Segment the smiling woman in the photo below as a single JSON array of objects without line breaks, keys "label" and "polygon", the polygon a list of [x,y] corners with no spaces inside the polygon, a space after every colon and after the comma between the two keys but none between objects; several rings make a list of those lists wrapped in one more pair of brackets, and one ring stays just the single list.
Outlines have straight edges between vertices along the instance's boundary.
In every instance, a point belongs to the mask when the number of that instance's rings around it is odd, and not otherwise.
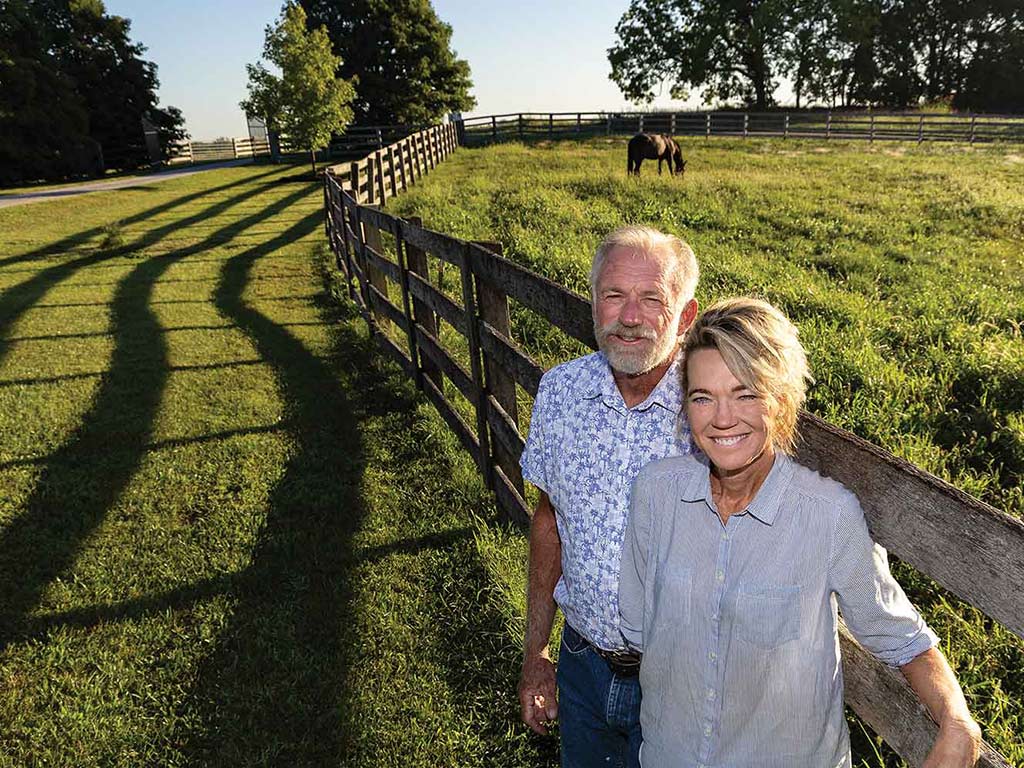
[{"label": "smiling woman", "polygon": [[761,766],[851,766],[839,651],[837,606],[856,638],[881,661],[900,668],[941,727],[928,765],[973,766],[981,738],[957,682],[937,646],[938,641],[889,572],[885,550],[872,543],[858,499],[844,487],[798,464],[789,456],[809,371],[795,328],[775,307],[755,299],[731,299],[711,306],[687,334],[681,376],[691,434],[704,455],[667,458],[646,466],[634,483],[623,555],[619,595],[622,631],[628,643],[643,654],[640,671],[644,765]]}]

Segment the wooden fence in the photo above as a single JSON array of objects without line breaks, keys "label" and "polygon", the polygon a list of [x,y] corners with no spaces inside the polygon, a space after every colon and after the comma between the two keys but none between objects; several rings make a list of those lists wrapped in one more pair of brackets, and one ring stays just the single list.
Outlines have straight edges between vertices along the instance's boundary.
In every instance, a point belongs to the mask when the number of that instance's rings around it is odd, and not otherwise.
[{"label": "wooden fence", "polygon": [[1024,117],[1018,116],[832,111],[814,111],[758,113],[734,111],[682,112],[612,113],[602,112],[514,113],[465,118],[459,121],[460,143],[469,145],[501,140],[588,135],[617,135],[649,132],[685,136],[705,136],[807,138],[879,141],[954,141],[970,143],[1000,141],[1024,142]]},{"label": "wooden fence", "polygon": [[270,156],[270,144],[265,140],[253,139],[249,137],[242,137],[209,142],[200,142],[184,141],[172,147],[172,155],[169,161],[171,165],[180,164],[261,157]]},{"label": "wooden fence", "polygon": [[[333,167],[325,177],[326,232],[339,269],[346,278],[350,297],[360,308],[381,348],[416,382],[470,454],[506,516],[525,528],[530,516],[518,463],[524,444],[517,388],[534,398],[543,370],[512,337],[509,306],[529,309],[587,347],[596,348],[588,300],[501,256],[500,245],[468,242],[422,227],[416,219],[402,220],[379,209],[381,204],[427,172],[456,148],[457,134],[453,125],[422,131],[350,165]],[[888,550],[1024,639],[1024,524],[885,451],[806,412],[801,415],[799,461],[842,482],[859,496],[874,538]],[[911,765],[923,762],[937,728],[900,673],[875,660],[841,627],[846,702]],[[1006,760],[986,744],[978,765],[1008,767]],[[438,280],[432,280],[430,265],[437,264]],[[442,335],[442,323],[453,329]]]}]

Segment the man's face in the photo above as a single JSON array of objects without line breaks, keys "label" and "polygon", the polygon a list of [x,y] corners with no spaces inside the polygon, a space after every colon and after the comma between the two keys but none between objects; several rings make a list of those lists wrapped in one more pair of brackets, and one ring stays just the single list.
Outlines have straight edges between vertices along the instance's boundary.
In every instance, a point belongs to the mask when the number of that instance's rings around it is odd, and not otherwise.
[{"label": "man's face", "polygon": [[605,353],[613,369],[629,375],[646,373],[673,356],[686,325],[680,320],[684,307],[677,302],[671,283],[668,264],[663,260],[626,248],[616,247],[607,256],[597,280],[594,307],[595,334],[600,349]]}]

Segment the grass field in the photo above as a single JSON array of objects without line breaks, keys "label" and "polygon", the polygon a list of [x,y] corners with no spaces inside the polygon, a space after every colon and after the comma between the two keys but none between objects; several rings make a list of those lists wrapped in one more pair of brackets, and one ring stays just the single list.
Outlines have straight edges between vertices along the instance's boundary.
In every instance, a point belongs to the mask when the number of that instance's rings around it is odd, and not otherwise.
[{"label": "grass field", "polygon": [[323,249],[321,188],[298,168],[260,166],[216,171],[156,185],[0,211],[0,468],[0,766],[517,766],[553,764],[553,740],[530,741],[515,724],[521,577],[498,578],[521,570],[523,539],[487,522],[494,514],[470,462],[408,384],[372,357],[362,321],[331,296]]},{"label": "grass field", "polygon": [[[304,177],[303,166],[224,169],[157,185],[0,210],[0,449],[0,766],[277,765],[414,766],[555,766],[556,743],[524,735],[513,699],[522,627],[525,549],[521,535],[498,526],[474,468],[434,412],[399,374],[372,354],[363,324],[325,275],[320,187]],[[625,218],[657,223],[690,236],[705,267],[701,301],[730,292],[760,289],[799,318],[819,371],[814,408],[1020,515],[1008,460],[962,436],[971,419],[996,419],[1006,446],[1020,450],[1020,293],[1021,203],[1014,185],[1022,169],[1004,154],[913,151],[894,158],[856,148],[720,142],[690,147],[689,179],[625,182],[618,149],[600,143],[462,150],[394,207],[420,211],[436,229],[505,242],[507,253],[579,289],[586,255],[598,236]],[[989,738],[1015,762],[1024,762],[1022,644],[919,582],[915,594],[946,641]],[[903,192],[927,182],[928,192],[905,201],[907,216],[928,213],[918,239],[901,245],[910,226],[877,187],[862,190],[859,210],[847,202],[868,159]],[[572,350],[528,313],[516,313],[517,330],[548,363]],[[909,331],[875,306],[914,281],[925,288]],[[962,411],[947,408],[948,446],[900,407],[937,420],[930,407],[962,391]],[[939,341],[979,383],[929,378],[946,360],[925,350]],[[893,266],[847,229],[871,221],[863,236],[881,239],[905,260]],[[884,267],[891,295],[864,293],[871,269]],[[872,741],[860,738],[857,764],[879,766]],[[980,298],[977,305],[949,304],[951,296]],[[945,262],[939,246],[960,256]]]},{"label": "grass field", "polygon": [[[798,323],[817,380],[809,399],[810,410],[896,453],[1017,517],[1024,515],[1024,159],[1020,146],[975,147],[850,144],[772,140],[688,140],[682,145],[689,162],[685,180],[658,175],[650,162],[640,180],[626,178],[624,139],[510,144],[461,151],[416,189],[388,204],[395,214],[420,216],[428,227],[467,239],[499,241],[506,256],[584,294],[590,255],[601,236],[624,221],[650,224],[679,234],[694,246],[703,272],[697,299],[704,304],[728,295],[757,294],[779,305]],[[1024,643],[897,562],[895,571],[940,635],[990,741],[1015,762],[1024,762]],[[513,311],[514,336],[548,366],[580,349],[527,310]],[[870,744],[861,739],[857,757],[872,764],[893,758],[872,755]]]}]

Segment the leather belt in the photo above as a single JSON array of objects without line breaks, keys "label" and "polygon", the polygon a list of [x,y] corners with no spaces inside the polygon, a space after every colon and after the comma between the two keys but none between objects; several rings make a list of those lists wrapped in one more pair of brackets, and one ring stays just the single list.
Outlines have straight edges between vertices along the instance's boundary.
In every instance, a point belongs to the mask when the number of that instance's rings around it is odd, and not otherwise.
[{"label": "leather belt", "polygon": [[591,644],[593,649],[607,664],[613,673],[622,677],[636,677],[639,673],[642,655],[635,651],[620,651],[614,652],[601,649]]}]

